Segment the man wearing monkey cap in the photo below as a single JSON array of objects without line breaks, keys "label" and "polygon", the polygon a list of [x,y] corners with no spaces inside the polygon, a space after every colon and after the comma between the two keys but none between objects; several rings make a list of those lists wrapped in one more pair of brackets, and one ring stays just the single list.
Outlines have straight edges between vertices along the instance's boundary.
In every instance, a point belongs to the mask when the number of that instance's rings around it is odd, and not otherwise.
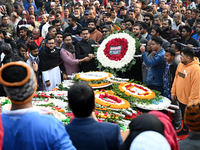
[{"label": "man wearing monkey cap", "polygon": [[22,62],[12,62],[4,65],[0,70],[0,81],[4,88],[7,95],[12,103],[11,110],[2,110],[2,119],[4,131],[3,149],[16,150],[26,150],[39,149],[43,150],[52,149],[66,149],[73,150],[75,149],[62,123],[52,115],[48,115],[42,114],[40,110],[38,110],[32,106],[32,99],[36,90],[36,78],[34,72],[26,63]]}]

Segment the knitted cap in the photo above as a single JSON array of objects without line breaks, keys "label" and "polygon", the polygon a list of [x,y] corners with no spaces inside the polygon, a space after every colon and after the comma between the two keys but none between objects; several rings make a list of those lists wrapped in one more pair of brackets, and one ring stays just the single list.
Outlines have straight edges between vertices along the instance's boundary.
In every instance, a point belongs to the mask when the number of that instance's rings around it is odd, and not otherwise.
[{"label": "knitted cap", "polygon": [[200,132],[200,102],[199,100],[195,100],[191,102],[187,105],[187,106],[185,110],[184,119],[185,125],[190,129],[193,131]]},{"label": "knitted cap", "polygon": [[12,103],[19,104],[23,104],[31,100],[32,99],[37,88],[36,79],[33,69],[31,69],[29,65],[28,65],[24,62],[12,62],[4,65],[0,70],[0,81],[1,83],[4,87],[4,89],[7,95],[12,102]]}]

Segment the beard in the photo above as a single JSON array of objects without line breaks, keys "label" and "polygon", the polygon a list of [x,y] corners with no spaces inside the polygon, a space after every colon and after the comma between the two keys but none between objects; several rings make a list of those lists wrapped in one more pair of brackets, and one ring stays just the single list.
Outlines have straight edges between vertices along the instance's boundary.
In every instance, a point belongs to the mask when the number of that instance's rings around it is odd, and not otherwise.
[{"label": "beard", "polygon": [[170,30],[169,26],[165,28],[163,28],[163,31],[169,31]]},{"label": "beard", "polygon": [[97,28],[89,28],[89,33],[95,32],[93,31]]},{"label": "beard", "polygon": [[65,45],[69,48],[73,47],[72,46],[72,43],[68,43]]}]

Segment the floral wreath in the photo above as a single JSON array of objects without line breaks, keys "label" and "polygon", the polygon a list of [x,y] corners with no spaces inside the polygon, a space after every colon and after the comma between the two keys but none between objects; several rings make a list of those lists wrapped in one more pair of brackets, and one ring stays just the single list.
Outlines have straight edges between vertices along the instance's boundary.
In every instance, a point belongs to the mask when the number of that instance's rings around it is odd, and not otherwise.
[{"label": "floral wreath", "polygon": [[111,72],[112,74],[116,74],[117,70],[118,71],[126,72],[126,70],[130,70],[131,68],[136,62],[134,58],[135,52],[137,55],[138,51],[137,49],[139,48],[140,44],[137,38],[135,38],[134,34],[131,32],[127,30],[125,32],[121,31],[117,32],[115,32],[112,34],[108,35],[108,37],[104,39],[100,46],[97,50],[96,54],[97,58],[98,68],[107,72]]},{"label": "floral wreath", "polygon": [[134,83],[128,83],[124,84],[120,84],[118,87],[120,91],[125,92],[123,93],[129,96],[135,97],[141,99],[153,99],[155,97],[155,93],[151,90],[148,88],[138,84]]},{"label": "floral wreath", "polygon": [[130,103],[127,101],[115,95],[110,93],[100,92],[95,92],[95,103],[96,103],[105,107],[108,107],[112,109],[128,109],[130,107]]}]

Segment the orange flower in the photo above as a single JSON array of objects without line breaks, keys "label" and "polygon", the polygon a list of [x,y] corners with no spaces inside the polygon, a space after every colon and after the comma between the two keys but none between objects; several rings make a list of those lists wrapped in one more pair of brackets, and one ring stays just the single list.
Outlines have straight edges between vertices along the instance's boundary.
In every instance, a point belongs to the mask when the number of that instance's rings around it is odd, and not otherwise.
[{"label": "orange flower", "polygon": [[[129,96],[135,97],[141,99],[153,99],[155,97],[155,93],[151,90],[141,85],[133,83],[123,83],[121,84],[117,87],[121,90],[119,91],[125,92],[123,93]],[[136,95],[130,93],[127,91],[133,92],[130,90],[134,87],[144,91],[144,93]],[[151,92],[149,92],[145,89],[147,89]],[[124,86],[126,89],[127,90],[124,90]],[[127,89],[126,87],[127,85]]]},{"label": "orange flower", "polygon": [[[106,77],[104,77],[96,79],[88,79],[80,77],[80,76],[82,73],[77,74],[76,77],[76,78],[86,81],[92,81],[103,80],[107,79],[107,78],[112,76],[112,74],[107,72],[104,73],[108,73],[108,76]],[[90,72],[85,72],[88,73]],[[98,72],[97,70],[96,72]]]},{"label": "orange flower", "polygon": [[[100,101],[100,98],[98,98],[95,96],[95,102],[100,105],[111,108],[116,109],[128,109],[130,107],[130,103],[127,101],[113,94],[108,94],[107,92],[108,95],[116,97],[125,103],[119,104],[120,103],[117,104],[113,103],[113,104],[106,101],[102,101],[102,98]],[[105,94],[105,92],[95,92],[95,95],[98,94]]]}]

